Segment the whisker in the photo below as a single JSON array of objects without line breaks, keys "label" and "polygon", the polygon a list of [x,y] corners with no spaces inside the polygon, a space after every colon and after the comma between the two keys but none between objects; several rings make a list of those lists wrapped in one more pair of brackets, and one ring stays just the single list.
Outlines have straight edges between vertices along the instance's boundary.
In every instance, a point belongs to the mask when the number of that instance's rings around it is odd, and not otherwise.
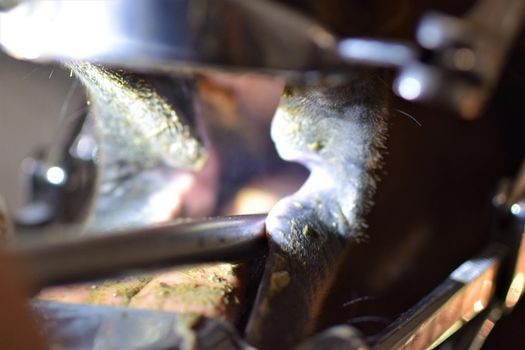
[{"label": "whisker", "polygon": [[59,114],[59,119],[60,123],[62,123],[68,115],[67,111],[68,109],[73,95],[78,86],[78,80],[74,79],[66,95],[63,103],[60,109]]},{"label": "whisker", "polygon": [[399,109],[395,109],[396,111],[405,116],[409,118],[413,121],[420,127],[422,127],[422,124],[414,117],[408,113]]},{"label": "whisker", "polygon": [[34,68],[21,78],[21,80],[25,80],[27,79],[37,71],[38,67],[36,67]]},{"label": "whisker", "polygon": [[361,302],[375,299],[375,297],[371,296],[361,296],[363,297],[358,297],[342,304],[343,307],[347,307]]},{"label": "whisker", "polygon": [[53,65],[50,73],[48,77],[49,81],[50,80],[54,73],[55,69],[55,65]]}]

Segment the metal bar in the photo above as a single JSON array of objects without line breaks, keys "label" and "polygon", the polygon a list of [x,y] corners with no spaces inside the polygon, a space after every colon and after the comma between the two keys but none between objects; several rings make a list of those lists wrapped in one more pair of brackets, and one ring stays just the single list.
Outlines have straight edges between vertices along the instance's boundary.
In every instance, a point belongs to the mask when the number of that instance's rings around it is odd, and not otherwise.
[{"label": "metal bar", "polygon": [[337,52],[346,63],[356,65],[384,67],[390,67],[398,69],[419,59],[421,54],[415,46],[407,42],[379,40],[360,38],[347,38],[341,40],[337,45]]},{"label": "metal bar", "polygon": [[486,308],[493,294],[501,261],[505,255],[505,249],[498,245],[493,245],[487,249],[485,253],[476,258],[468,260],[461,265],[450,275],[448,279],[386,329],[372,348],[376,350],[389,349],[425,349],[434,348]]},{"label": "metal bar", "polygon": [[86,238],[77,241],[31,247],[20,247],[9,250],[13,255],[27,270],[29,280],[36,288],[54,284],[76,282],[89,279],[105,277],[138,270],[167,267],[175,265],[219,261],[233,261],[253,258],[266,251],[266,243],[264,223],[265,215],[247,215],[242,216],[210,218],[197,220],[180,224],[171,224],[143,229],[131,230],[109,236]]},{"label": "metal bar", "polygon": [[503,314],[503,308],[501,302],[497,301],[493,301],[486,309],[481,312],[471,321],[459,330],[458,332],[447,339],[444,348],[455,349],[476,350],[480,350],[497,322]]},{"label": "metal bar", "polygon": [[[22,2],[8,11],[0,12],[0,44],[5,51],[18,58],[41,61],[56,60],[64,61],[72,60],[91,61],[122,66],[132,69],[156,71],[185,68],[208,67],[287,72],[289,70],[301,72],[320,69],[326,66],[333,69],[339,67],[339,61],[334,67],[331,49],[336,41],[335,36],[316,22],[276,2],[259,0],[255,1],[229,0],[222,1],[184,0],[128,1],[124,0],[102,1],[80,1],[56,0]],[[96,17],[98,26],[91,25]]]}]

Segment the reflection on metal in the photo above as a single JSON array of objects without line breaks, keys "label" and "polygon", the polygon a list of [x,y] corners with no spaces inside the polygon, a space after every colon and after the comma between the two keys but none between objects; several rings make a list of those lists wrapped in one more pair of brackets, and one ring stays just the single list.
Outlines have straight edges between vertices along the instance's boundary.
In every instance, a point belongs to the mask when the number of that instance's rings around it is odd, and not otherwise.
[{"label": "reflection on metal", "polygon": [[525,252],[523,239],[524,235],[525,215],[524,204],[525,166],[520,172],[512,184],[509,180],[503,180],[500,184],[498,191],[493,199],[493,205],[499,212],[496,229],[494,233],[494,239],[504,246],[506,251],[498,276],[497,292],[488,306],[478,300],[474,305],[476,311],[482,311],[455,335],[450,340],[454,348],[474,350],[480,350],[494,326],[504,313],[510,312],[518,302],[523,293],[525,274]]},{"label": "reflection on metal", "polygon": [[[258,70],[309,81],[322,75],[311,72],[344,74],[352,65],[369,65],[400,69],[393,91],[407,100],[438,102],[458,112],[465,118],[475,118],[496,84],[510,48],[519,33],[525,18],[525,3],[521,0],[479,0],[466,17],[458,18],[433,12],[424,16],[416,32],[418,45],[428,50],[425,54],[408,43],[362,38],[348,38],[342,40],[313,20],[275,2],[228,0],[223,1],[189,0],[172,1],[168,0],[130,2],[124,0],[83,2],[77,1],[58,0],[24,2],[0,14],[0,43],[7,52],[16,57],[33,60],[87,60],[145,71],[170,71],[183,69],[213,69]],[[92,25],[93,18],[97,18],[97,26]]]},{"label": "reflection on metal", "polygon": [[48,169],[47,168],[46,175],[47,181],[52,184],[57,186],[61,185],[65,183],[67,179],[67,175],[65,171],[60,167],[56,166],[53,166]]},{"label": "reflection on metal", "polygon": [[502,238],[510,248],[510,255],[506,274],[506,292],[502,297],[502,301],[507,311],[511,310],[517,303],[523,295],[525,287],[525,204],[525,163],[524,161],[519,172],[511,185],[508,184],[500,189],[498,195],[507,199],[501,206],[503,211],[507,213],[509,219],[509,223]]},{"label": "reflection on metal", "polygon": [[437,101],[459,112],[464,118],[471,119],[477,116],[496,84],[510,48],[522,28],[525,18],[525,3],[521,0],[478,0],[465,17],[459,18],[437,13],[429,13],[423,17],[417,29],[416,37],[419,44],[431,52],[430,58],[417,60],[408,63],[401,70],[394,89],[401,97],[406,98],[403,89],[408,78],[418,80],[422,90],[417,96],[408,99],[419,101]]},{"label": "reflection on metal", "polygon": [[359,64],[381,65],[387,67],[401,67],[416,60],[418,53],[416,49],[406,43],[390,42],[382,40],[362,39],[343,39],[338,45],[338,52],[348,63]]},{"label": "reflection on metal", "polygon": [[[59,53],[69,49],[79,57],[103,54],[119,43],[113,34],[117,26],[108,9],[116,10],[114,1],[107,2],[101,1],[78,2],[64,1],[27,1],[0,15],[0,41],[5,48],[16,57],[23,59],[38,59],[50,52]],[[98,25],[91,25],[96,17]],[[19,25],[25,26],[25,30],[21,29]]]},{"label": "reflection on metal", "polygon": [[502,316],[502,311],[501,307],[495,305],[494,307],[487,311],[487,316],[483,320],[477,332],[471,341],[469,345],[468,350],[477,350],[481,349],[487,338],[490,334],[496,323]]},{"label": "reflection on metal", "polygon": [[[81,108],[69,122],[62,123],[51,146],[46,149],[40,149],[31,156],[24,159],[21,165],[25,189],[27,196],[23,207],[16,213],[15,222],[19,227],[28,228],[33,228],[37,226],[57,224],[75,224],[84,221],[89,214],[97,185],[96,150],[92,148],[89,150],[85,140],[94,138],[92,127],[92,121],[87,116],[85,109]],[[78,148],[79,140],[84,140],[82,147]],[[85,152],[82,154],[70,150],[77,150]]]},{"label": "reflection on metal", "polygon": [[524,277],[523,273],[519,272],[513,279],[505,301],[505,305],[507,308],[511,308],[515,306],[517,302],[523,293],[524,281]]},{"label": "reflection on metal", "polygon": [[525,233],[521,235],[521,241],[520,241],[515,263],[514,274],[508,291],[505,298],[505,306],[510,309],[514,307],[523,294],[525,285],[525,244],[524,240],[525,236]]},{"label": "reflection on metal", "polygon": [[513,215],[517,215],[517,216],[521,214],[523,210],[522,206],[520,204],[516,203],[510,207],[510,210]]},{"label": "reflection on metal", "polygon": [[467,261],[454,271],[447,280],[414,307],[387,328],[372,349],[421,349],[434,348],[478,314],[488,305],[494,290],[495,280],[503,254],[503,250],[496,246],[492,246],[481,257]]},{"label": "reflection on metal", "polygon": [[397,79],[395,84],[395,88],[399,95],[403,98],[407,100],[414,100],[419,98],[422,89],[421,82],[417,79],[413,77],[407,77],[402,79]]},{"label": "reflection on metal", "polygon": [[91,278],[106,277],[132,271],[136,273],[138,269],[159,268],[183,264],[251,259],[265,252],[266,240],[264,233],[264,220],[267,215],[247,215],[245,216],[214,218],[195,220],[184,223],[159,225],[142,230],[138,229],[112,235],[79,239],[75,241],[24,248],[12,248],[11,252],[27,269],[29,280],[36,288],[63,282],[75,282]]},{"label": "reflection on metal", "polygon": [[14,227],[10,216],[8,210],[6,203],[2,196],[0,194],[0,246],[5,243],[11,240],[14,236]]},{"label": "reflection on metal", "polygon": [[[53,1],[32,1],[24,3],[0,14],[0,43],[7,52],[16,57],[33,60],[87,60],[149,70],[160,70],[171,69],[182,64],[253,69],[298,70],[302,71],[313,70],[323,67],[334,67],[334,48],[336,41],[333,35],[319,24],[277,3],[266,1],[246,1],[236,0],[214,1],[201,0],[111,1],[81,1],[57,0]],[[92,25],[95,17],[97,25]]]}]

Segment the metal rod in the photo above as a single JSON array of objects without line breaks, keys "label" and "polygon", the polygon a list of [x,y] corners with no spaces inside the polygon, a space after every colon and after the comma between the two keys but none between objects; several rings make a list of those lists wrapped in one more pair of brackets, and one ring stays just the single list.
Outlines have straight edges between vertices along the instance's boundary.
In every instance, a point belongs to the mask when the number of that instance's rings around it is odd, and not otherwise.
[{"label": "metal rod", "polygon": [[18,247],[10,250],[15,259],[27,270],[29,280],[34,287],[38,288],[59,283],[68,283],[128,273],[132,271],[167,267],[176,265],[220,261],[234,261],[253,258],[264,253],[266,249],[266,244],[264,220],[266,215],[238,216],[201,219],[180,224],[170,224],[142,229],[131,230],[108,236],[91,237],[72,242],[65,242],[34,247]]},{"label": "metal rod", "polygon": [[486,308],[493,294],[500,265],[506,251],[502,246],[494,245],[489,247],[481,255],[473,259],[468,260],[461,265],[451,274],[449,278],[387,328],[372,347],[373,350],[394,349],[431,349],[435,347],[451,335]]}]

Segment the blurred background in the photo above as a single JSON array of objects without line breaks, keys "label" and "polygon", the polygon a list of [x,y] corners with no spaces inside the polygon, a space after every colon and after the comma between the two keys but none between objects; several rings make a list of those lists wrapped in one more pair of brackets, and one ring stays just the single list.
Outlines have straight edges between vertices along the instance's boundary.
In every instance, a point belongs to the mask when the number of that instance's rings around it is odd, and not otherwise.
[{"label": "blurred background", "polygon": [[2,151],[0,173],[0,193],[4,196],[12,211],[16,211],[21,208],[24,202],[24,190],[27,186],[22,175],[22,168],[23,160],[34,155],[40,150],[44,150],[54,144],[65,126],[62,124],[69,122],[81,106],[83,93],[75,79],[58,64],[52,65],[37,64],[16,60],[0,52],[0,147]]}]

